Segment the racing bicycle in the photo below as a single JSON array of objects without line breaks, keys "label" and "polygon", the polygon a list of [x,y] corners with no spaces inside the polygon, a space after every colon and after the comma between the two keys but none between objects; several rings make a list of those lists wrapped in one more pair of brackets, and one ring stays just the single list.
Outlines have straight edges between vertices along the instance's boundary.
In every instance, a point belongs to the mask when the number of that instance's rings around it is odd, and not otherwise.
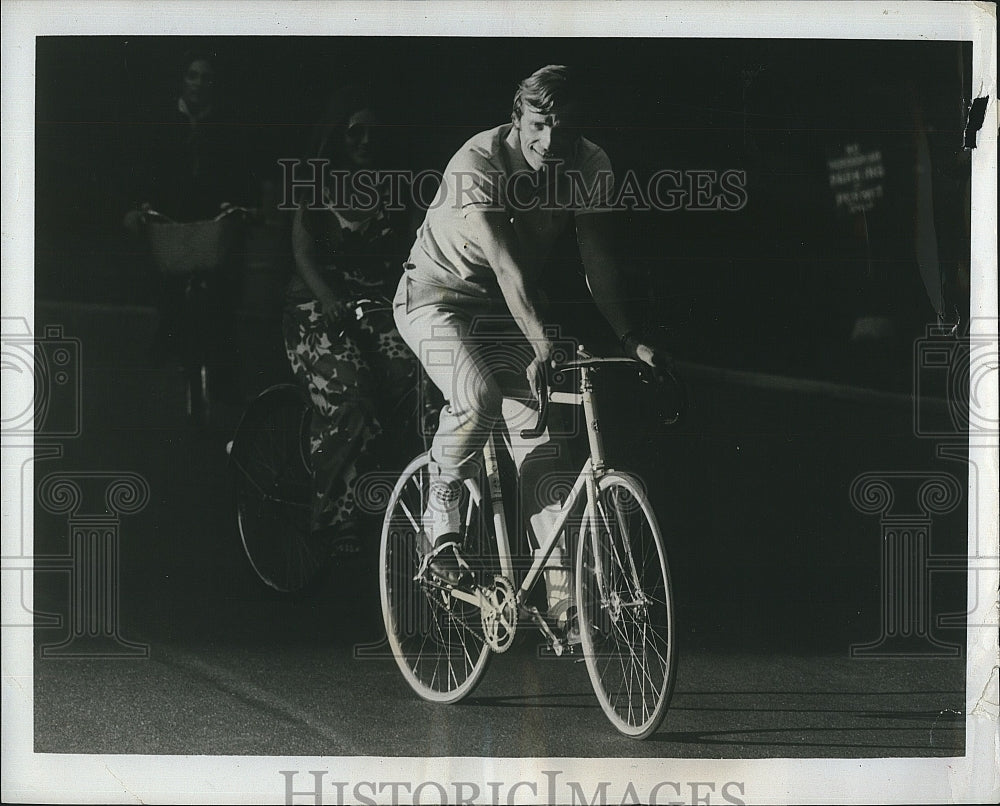
[{"label": "racing bicycle", "polygon": [[[539,547],[529,568],[522,574],[515,566],[498,462],[498,431],[495,427],[484,446],[481,479],[465,481],[461,504],[461,554],[468,567],[460,582],[450,585],[427,569],[428,542],[421,525],[430,485],[428,452],[417,456],[401,474],[388,502],[380,544],[380,593],[384,624],[391,652],[406,682],[424,700],[452,704],[469,695],[481,679],[492,655],[509,650],[522,623],[538,627],[553,653],[582,653],[593,688],[605,714],[620,733],[640,740],[654,733],[664,718],[673,689],[676,666],[676,640],[672,586],[664,540],[642,481],[637,476],[607,466],[593,376],[612,367],[645,368],[632,358],[597,358],[580,349],[574,359],[555,368],[555,377],[576,374],[576,392],[539,389],[538,424],[522,433],[527,439],[542,434],[550,405],[582,406],[590,453],[568,493],[550,534],[538,536]],[[557,633],[532,603],[532,593],[563,537],[573,561],[580,645]],[[683,389],[672,372],[666,373],[678,390],[677,408],[664,422],[677,422],[683,408]]]}]

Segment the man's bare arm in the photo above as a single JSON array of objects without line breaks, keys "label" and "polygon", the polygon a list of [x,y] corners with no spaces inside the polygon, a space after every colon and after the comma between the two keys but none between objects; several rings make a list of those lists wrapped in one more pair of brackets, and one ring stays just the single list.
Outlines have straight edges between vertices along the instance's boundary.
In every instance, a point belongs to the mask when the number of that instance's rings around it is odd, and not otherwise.
[{"label": "man's bare arm", "polygon": [[615,247],[619,228],[614,214],[595,213],[575,216],[577,239],[589,289],[599,309],[620,339],[626,333],[636,331],[639,326],[634,313],[635,303],[632,292],[635,278],[629,276],[624,266],[617,260]]},{"label": "man's bare arm", "polygon": [[617,223],[614,215],[593,213],[576,217],[577,237],[589,288],[599,309],[616,333],[625,352],[655,368],[669,366],[672,360],[668,354],[646,342],[640,334],[640,324],[635,313],[638,301],[634,291],[638,278],[628,272],[616,257]]},{"label": "man's bare arm", "polygon": [[489,264],[496,274],[499,286],[510,311],[536,353],[536,358],[542,361],[548,360],[551,352],[551,344],[544,331],[544,324],[539,311],[539,293],[534,279],[526,269],[515,232],[507,214],[501,211],[476,210],[469,213],[479,232],[479,243]]}]

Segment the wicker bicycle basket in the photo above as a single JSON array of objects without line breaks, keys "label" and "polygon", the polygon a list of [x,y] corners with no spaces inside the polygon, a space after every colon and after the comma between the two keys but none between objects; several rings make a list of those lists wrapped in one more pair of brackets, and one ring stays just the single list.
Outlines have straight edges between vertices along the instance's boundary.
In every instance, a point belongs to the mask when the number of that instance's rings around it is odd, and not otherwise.
[{"label": "wicker bicycle basket", "polygon": [[232,215],[218,220],[209,220],[186,223],[166,222],[152,222],[146,227],[153,264],[159,272],[170,274],[215,271],[227,261],[237,245],[240,233],[240,222]]}]

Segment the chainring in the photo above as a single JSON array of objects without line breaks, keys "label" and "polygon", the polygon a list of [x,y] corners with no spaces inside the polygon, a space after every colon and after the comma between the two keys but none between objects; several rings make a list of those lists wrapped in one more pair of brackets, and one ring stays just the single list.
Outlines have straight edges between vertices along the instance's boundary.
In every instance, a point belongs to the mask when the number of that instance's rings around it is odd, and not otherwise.
[{"label": "chainring", "polygon": [[481,619],[484,638],[492,651],[498,654],[505,652],[512,644],[516,632],[518,607],[512,582],[502,575],[495,575],[492,585],[480,587],[479,593],[482,603]]}]

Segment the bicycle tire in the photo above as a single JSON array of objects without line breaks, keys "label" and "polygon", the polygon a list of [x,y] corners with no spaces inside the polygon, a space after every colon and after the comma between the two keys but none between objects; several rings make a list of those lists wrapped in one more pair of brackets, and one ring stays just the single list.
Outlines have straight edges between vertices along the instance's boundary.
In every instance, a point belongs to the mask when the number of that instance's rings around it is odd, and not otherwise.
[{"label": "bicycle tire", "polygon": [[[676,671],[676,642],[672,588],[663,538],[642,485],[631,475],[612,471],[598,481],[596,535],[588,516],[576,552],[576,594],[583,654],[591,682],[604,713],[619,732],[632,738],[645,739],[655,732],[665,716],[673,690]],[[598,581],[598,566],[603,580],[604,594]]]},{"label": "bicycle tire", "polygon": [[[454,703],[469,695],[482,678],[492,653],[483,636],[477,608],[450,598],[418,574],[422,554],[420,520],[426,503],[429,455],[425,452],[410,463],[395,485],[386,510],[380,546],[380,595],[386,635],[395,660],[407,683],[424,700],[441,703]],[[463,556],[480,578],[499,572],[495,542],[485,525],[478,485],[466,481],[467,494],[463,496],[463,517],[466,527],[463,542]]]},{"label": "bicycle tire", "polygon": [[264,584],[282,593],[295,593],[308,587],[321,573],[329,558],[329,546],[312,535],[310,527],[311,472],[309,465],[309,430],[311,411],[308,401],[296,385],[284,384],[266,390],[250,403],[234,435],[230,458],[235,469],[236,519],[242,546],[253,571]]}]

